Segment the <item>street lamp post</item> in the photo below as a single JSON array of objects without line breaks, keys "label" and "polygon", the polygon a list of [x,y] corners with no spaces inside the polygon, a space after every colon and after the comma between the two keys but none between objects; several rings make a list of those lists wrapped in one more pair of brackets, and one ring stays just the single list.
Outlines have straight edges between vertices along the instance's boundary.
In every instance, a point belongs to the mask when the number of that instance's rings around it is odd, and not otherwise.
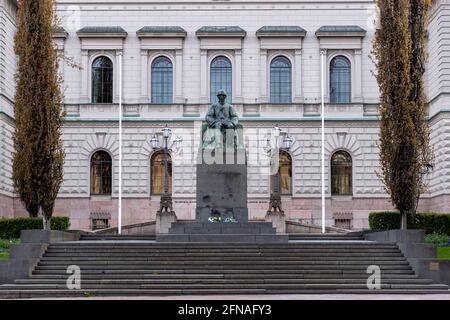
[{"label": "street lamp post", "polygon": [[[266,144],[265,151],[270,158],[272,163],[273,156],[279,157],[279,150],[283,151],[288,152],[291,148],[293,144],[292,138],[288,136],[283,140],[280,148],[280,140],[282,129],[276,125],[272,130],[271,135],[266,137]],[[268,214],[276,212],[278,210],[283,215],[281,196],[279,189],[279,162],[274,175],[273,191],[271,192],[269,206],[267,213]],[[272,147],[272,138],[274,141],[274,147]]]},{"label": "street lamp post", "polygon": [[169,183],[168,164],[168,160],[170,153],[174,150],[178,151],[182,142],[182,138],[178,137],[174,140],[172,145],[173,146],[169,147],[169,141],[172,135],[172,130],[166,125],[164,129],[162,129],[163,135],[163,144],[161,148],[159,145],[159,140],[155,134],[150,141],[153,150],[162,152],[164,157],[164,192],[161,196],[160,207],[157,213],[160,214],[164,212],[169,213],[174,213],[173,208],[172,194],[169,191]]}]

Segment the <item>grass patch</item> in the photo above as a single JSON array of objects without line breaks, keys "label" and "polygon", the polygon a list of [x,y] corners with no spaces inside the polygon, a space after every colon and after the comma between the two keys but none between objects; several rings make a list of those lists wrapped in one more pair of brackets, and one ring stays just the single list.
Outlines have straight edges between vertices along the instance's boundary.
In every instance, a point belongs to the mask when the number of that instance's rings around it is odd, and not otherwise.
[{"label": "grass patch", "polygon": [[9,259],[9,252],[0,252],[0,261]]},{"label": "grass patch", "polygon": [[11,245],[16,244],[20,244],[20,239],[14,239],[8,240],[4,239],[0,239],[0,261],[9,259],[10,254],[9,253],[9,249]]},{"label": "grass patch", "polygon": [[8,250],[11,245],[16,244],[20,244],[20,239],[0,239],[0,251],[3,250],[1,249]]},{"label": "grass patch", "polygon": [[450,246],[445,246],[447,247],[437,247],[437,255],[438,259],[450,260]]}]

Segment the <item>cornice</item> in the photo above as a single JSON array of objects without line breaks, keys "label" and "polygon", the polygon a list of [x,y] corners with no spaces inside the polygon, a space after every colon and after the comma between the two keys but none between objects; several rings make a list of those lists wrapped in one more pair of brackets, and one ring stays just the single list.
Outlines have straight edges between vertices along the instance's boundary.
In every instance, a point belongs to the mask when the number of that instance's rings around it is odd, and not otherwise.
[{"label": "cornice", "polygon": [[128,10],[140,11],[145,10],[172,11],[187,10],[191,11],[208,10],[216,11],[225,10],[231,10],[235,11],[242,10],[271,10],[275,9],[280,10],[321,10],[325,9],[348,10],[367,10],[367,7],[375,4],[374,0],[361,1],[337,0],[305,0],[301,1],[295,0],[270,1],[250,0],[243,1],[239,0],[222,1],[212,0],[198,0],[194,1],[184,0],[155,1],[141,0],[126,1],[122,0],[99,0],[95,1],[81,0],[59,0],[57,3],[57,10],[65,11],[70,6],[74,5],[79,6],[81,11]]}]

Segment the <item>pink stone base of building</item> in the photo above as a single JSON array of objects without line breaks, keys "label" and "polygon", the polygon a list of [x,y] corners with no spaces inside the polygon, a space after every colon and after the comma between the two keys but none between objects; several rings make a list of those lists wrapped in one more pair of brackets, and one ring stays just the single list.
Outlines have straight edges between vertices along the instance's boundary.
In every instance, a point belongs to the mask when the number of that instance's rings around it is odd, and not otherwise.
[{"label": "pink stone base of building", "polygon": [[15,216],[14,207],[14,201],[12,197],[10,197],[3,195],[0,194],[0,218],[12,218]]},{"label": "pink stone base of building", "polygon": [[[116,198],[106,197],[93,197],[91,198],[58,198],[55,207],[55,216],[69,216],[71,223],[71,229],[84,230],[91,230],[91,213],[103,213],[110,214],[110,227],[116,227],[118,222],[118,202]],[[368,228],[368,216],[370,212],[377,211],[394,210],[388,198],[371,198],[333,197],[326,199],[326,223],[329,227],[335,224],[335,217],[342,214],[352,216],[352,228],[356,230]],[[287,220],[298,221],[315,224],[321,224],[321,198],[297,198],[285,197],[282,201]],[[126,225],[154,221],[159,207],[159,197],[150,198],[124,198],[122,206],[122,225]],[[24,217],[29,216],[19,199],[0,195],[0,218]],[[450,195],[443,195],[430,199],[424,199],[420,201],[418,211],[429,212],[450,212]],[[189,220],[195,218],[195,199],[187,198],[174,198],[174,209],[179,220]],[[268,208],[269,202],[267,198],[250,198],[248,202],[250,220],[264,220]]]}]

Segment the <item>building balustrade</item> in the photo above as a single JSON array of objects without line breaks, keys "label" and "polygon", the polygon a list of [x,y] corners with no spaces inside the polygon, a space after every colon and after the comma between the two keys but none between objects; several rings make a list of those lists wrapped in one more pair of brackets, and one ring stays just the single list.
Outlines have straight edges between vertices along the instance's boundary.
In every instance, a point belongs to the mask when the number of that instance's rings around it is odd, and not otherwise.
[{"label": "building balustrade", "polygon": [[[250,118],[270,119],[275,118],[311,118],[320,117],[320,104],[299,103],[283,104],[257,103],[244,104],[233,104],[238,113],[242,114],[243,120]],[[207,112],[208,104],[162,104],[136,103],[136,104],[123,104],[123,116],[126,118],[140,118],[144,119],[153,117],[177,119],[175,118],[186,119],[192,118],[194,120],[200,118]],[[119,104],[64,104],[67,119],[76,118],[90,118],[102,120],[105,119],[113,119],[117,117]],[[326,118],[341,119],[353,119],[378,116],[379,112],[379,104],[367,104],[353,103],[351,104],[326,104]]]}]

